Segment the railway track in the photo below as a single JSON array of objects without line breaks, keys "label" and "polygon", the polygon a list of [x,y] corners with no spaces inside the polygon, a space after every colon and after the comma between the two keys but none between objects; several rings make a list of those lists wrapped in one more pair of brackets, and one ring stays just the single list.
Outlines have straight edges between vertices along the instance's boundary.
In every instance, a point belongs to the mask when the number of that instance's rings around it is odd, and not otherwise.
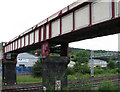
[{"label": "railway track", "polygon": [[33,83],[31,84],[25,84],[17,85],[7,86],[3,86],[2,91],[3,92],[41,92],[42,90],[42,84],[40,83]]},{"label": "railway track", "polygon": [[[101,77],[91,78],[87,79],[89,78],[79,79],[73,80],[68,82],[69,91],[70,90],[74,88],[76,91],[77,89],[78,88],[83,86],[87,86],[92,85],[94,88],[98,86],[102,81],[108,79],[106,80],[111,80],[113,83],[118,82],[119,87],[120,85],[120,75],[116,75],[114,76]],[[19,85],[7,86],[3,86],[2,92],[42,92],[42,84],[40,83],[35,83],[33,84],[25,84]]]},{"label": "railway track", "polygon": [[114,83],[118,83],[119,88],[120,86],[120,75],[115,75],[113,76],[99,77],[92,78],[86,79],[88,78],[81,79],[77,79],[73,81],[70,81],[68,82],[69,90],[73,89],[77,90],[80,88],[78,87],[82,87],[85,86],[83,87],[87,86],[86,87],[90,85],[92,85],[93,89],[96,89],[97,86],[102,83],[103,80],[110,80]]}]

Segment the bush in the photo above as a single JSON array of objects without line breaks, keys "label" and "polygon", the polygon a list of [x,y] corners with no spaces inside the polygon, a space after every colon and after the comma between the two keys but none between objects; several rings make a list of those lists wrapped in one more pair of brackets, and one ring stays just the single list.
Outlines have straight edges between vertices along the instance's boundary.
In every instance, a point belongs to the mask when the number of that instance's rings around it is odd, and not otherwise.
[{"label": "bush", "polygon": [[117,62],[116,65],[119,69],[120,67],[120,62]]},{"label": "bush", "polygon": [[42,75],[42,65],[40,61],[38,61],[33,65],[32,70],[32,75],[35,77],[41,77]]},{"label": "bush", "polygon": [[114,69],[116,65],[115,62],[116,61],[109,61],[107,65],[108,68],[110,69]]},{"label": "bush", "polygon": [[101,74],[105,72],[103,70],[98,68],[94,68],[94,74]]},{"label": "bush", "polygon": [[67,69],[67,74],[70,75],[74,74],[75,72],[73,68],[69,67]]},{"label": "bush", "polygon": [[85,63],[85,64],[81,66],[79,72],[83,74],[90,74],[90,68],[89,68],[87,63]]},{"label": "bush", "polygon": [[119,73],[120,72],[120,68],[116,68],[108,70],[109,73]]},{"label": "bush", "polygon": [[81,64],[78,62],[76,62],[73,68],[75,72],[78,72],[80,70]]},{"label": "bush", "polygon": [[82,66],[79,62],[75,62],[77,63],[75,64],[73,69],[74,69],[75,72],[78,72],[82,74],[90,74],[90,68],[89,68],[87,63],[84,63]]},{"label": "bush", "polygon": [[119,73],[120,73],[120,68],[116,68],[116,72]]},{"label": "bush", "polygon": [[105,72],[107,69],[107,67],[101,67]]}]

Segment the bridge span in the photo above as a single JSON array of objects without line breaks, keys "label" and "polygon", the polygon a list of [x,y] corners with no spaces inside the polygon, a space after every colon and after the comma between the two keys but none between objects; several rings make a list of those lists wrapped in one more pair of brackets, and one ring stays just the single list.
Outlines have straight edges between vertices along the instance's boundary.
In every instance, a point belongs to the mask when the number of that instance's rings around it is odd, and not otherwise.
[{"label": "bridge span", "polygon": [[22,52],[33,50],[40,48],[41,48],[42,43],[47,42],[49,43],[49,47],[51,45],[57,45],[63,43],[68,43],[82,40],[87,39],[113,34],[119,33],[120,27],[120,16],[119,18],[120,12],[120,4],[119,0],[100,0],[100,2],[95,0],[92,1],[94,2],[89,2],[89,0],[83,0],[80,2],[76,2],[68,6],[49,17],[29,29],[13,39],[6,43],[5,42],[4,49],[4,53],[15,52],[19,53]]}]

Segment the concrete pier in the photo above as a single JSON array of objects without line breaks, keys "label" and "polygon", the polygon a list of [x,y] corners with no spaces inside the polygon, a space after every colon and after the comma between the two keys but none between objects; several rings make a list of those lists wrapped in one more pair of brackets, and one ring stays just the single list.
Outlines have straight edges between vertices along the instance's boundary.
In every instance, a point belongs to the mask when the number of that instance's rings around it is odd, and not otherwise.
[{"label": "concrete pier", "polygon": [[60,89],[62,89],[62,87],[68,86],[67,85],[67,66],[69,62],[69,58],[65,56],[53,56],[49,57],[42,57],[41,60],[43,68],[42,79],[43,77],[43,86],[44,86],[49,90],[50,89],[55,90],[55,89],[56,83],[55,85],[56,81],[60,81],[61,83],[61,88]]}]

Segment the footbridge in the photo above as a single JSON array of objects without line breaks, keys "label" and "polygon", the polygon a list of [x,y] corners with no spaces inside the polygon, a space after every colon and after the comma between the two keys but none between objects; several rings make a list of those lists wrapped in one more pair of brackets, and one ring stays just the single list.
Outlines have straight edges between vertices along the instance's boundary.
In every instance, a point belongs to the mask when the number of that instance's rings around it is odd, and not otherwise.
[{"label": "footbridge", "polygon": [[103,36],[113,34],[119,33],[120,19],[119,14],[120,16],[119,1],[120,0],[100,0],[100,2],[98,2],[95,0],[93,1],[95,2],[89,2],[89,0],[83,0],[80,2],[76,2],[68,6],[49,17],[29,29],[18,36],[9,41],[10,42],[5,43],[4,48],[4,53],[19,52],[24,52],[29,50],[33,50],[39,48],[41,48],[42,44],[46,42],[50,44],[51,45],[57,45],[63,43],[68,43],[81,40],[88,39],[95,37]]},{"label": "footbridge", "polygon": [[[71,41],[72,42],[99,37],[114,34],[120,33],[120,0],[80,0],[69,5],[46,19],[30,28],[18,36],[17,36],[8,42],[4,44],[3,49],[4,56],[3,60],[3,67],[4,69],[4,64],[9,65],[9,64],[4,63],[4,61],[7,61],[7,63],[11,63],[8,61],[16,61],[16,55],[20,53],[38,49],[42,49],[42,55],[46,58],[42,58],[41,61],[43,62],[43,66],[46,67],[46,66],[54,72],[53,65],[56,68],[60,68],[57,70],[63,71],[66,70],[66,65],[69,61],[67,57],[68,55],[68,45]],[[50,49],[55,46],[60,44],[60,48],[58,52],[59,52],[62,57],[49,57],[49,54],[53,52],[57,52],[56,48],[55,50]],[[2,69],[4,70],[3,79],[4,83],[9,83],[4,77],[7,76],[5,72],[6,70]],[[48,78],[46,77],[48,73],[49,72],[44,71],[43,78]],[[66,82],[64,83],[66,77],[65,76],[63,81],[62,79],[62,84],[66,85]],[[43,79],[43,80],[45,84],[46,79]],[[10,66],[13,67],[13,64]],[[53,66],[49,66],[52,64]],[[62,71],[61,75],[63,75]],[[15,75],[15,72],[14,74],[11,75]],[[12,77],[13,78],[14,80],[16,79]],[[15,83],[15,82],[16,81],[12,82]],[[9,76],[8,79],[9,81]]]}]

